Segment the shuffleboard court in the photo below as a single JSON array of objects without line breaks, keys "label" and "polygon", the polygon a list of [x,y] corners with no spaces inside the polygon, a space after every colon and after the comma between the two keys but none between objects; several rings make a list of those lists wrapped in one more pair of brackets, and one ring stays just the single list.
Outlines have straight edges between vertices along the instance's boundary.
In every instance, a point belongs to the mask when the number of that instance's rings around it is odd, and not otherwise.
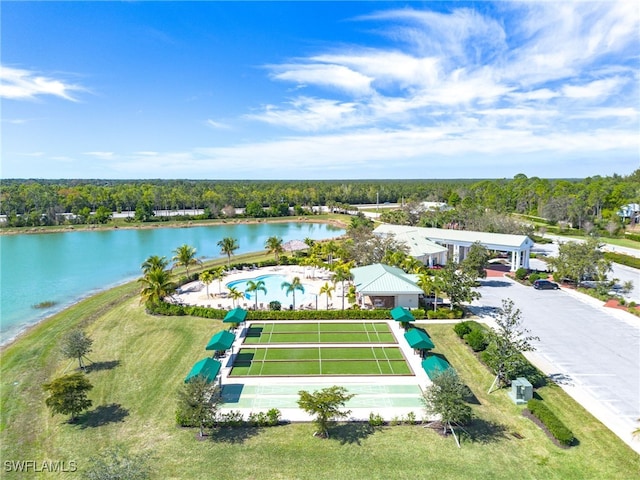
[{"label": "shuffleboard court", "polygon": [[[222,399],[227,408],[243,408],[255,410],[269,408],[298,408],[299,391],[304,390],[312,392],[332,385],[300,383],[296,385],[257,385],[227,384],[222,387]],[[424,407],[422,399],[422,391],[418,385],[351,384],[346,385],[348,392],[356,395],[346,403],[346,408],[365,408],[369,409],[401,407],[411,408],[419,415]]]},{"label": "shuffleboard court", "polygon": [[343,348],[336,347],[298,348],[242,348],[236,356],[230,376],[297,376],[320,375],[412,375],[399,347],[378,347],[372,346]]},{"label": "shuffleboard court", "polygon": [[397,343],[387,324],[382,322],[343,323],[320,322],[316,323],[254,323],[248,328],[244,337],[243,344],[313,343],[337,343],[364,344]]}]

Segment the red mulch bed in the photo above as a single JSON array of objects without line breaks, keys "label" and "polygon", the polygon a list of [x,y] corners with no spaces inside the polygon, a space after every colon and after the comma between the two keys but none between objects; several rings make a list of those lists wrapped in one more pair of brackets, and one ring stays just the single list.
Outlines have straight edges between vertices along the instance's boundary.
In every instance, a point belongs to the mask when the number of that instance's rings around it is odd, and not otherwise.
[{"label": "red mulch bed", "polygon": [[[614,299],[610,299],[603,305],[606,307],[620,309],[622,310],[629,311],[629,307],[625,305],[621,305],[618,300]],[[635,306],[637,307],[634,307],[636,311],[640,310],[640,306]]]}]

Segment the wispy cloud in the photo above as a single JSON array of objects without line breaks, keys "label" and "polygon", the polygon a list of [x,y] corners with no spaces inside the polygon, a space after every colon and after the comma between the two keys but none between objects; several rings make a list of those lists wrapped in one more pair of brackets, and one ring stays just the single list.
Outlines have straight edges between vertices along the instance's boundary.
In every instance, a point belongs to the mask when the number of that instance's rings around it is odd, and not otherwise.
[{"label": "wispy cloud", "polygon": [[96,157],[102,159],[110,159],[114,157],[114,152],[104,151],[92,151],[88,152],[83,152],[84,155]]},{"label": "wispy cloud", "polygon": [[229,129],[232,127],[231,126],[225,123],[217,121],[215,121],[211,119],[207,119],[205,123],[205,125],[211,128],[216,129]]},{"label": "wispy cloud", "polygon": [[3,66],[0,69],[0,97],[9,99],[20,100],[31,100],[41,96],[52,96],[62,98],[71,101],[77,101],[74,95],[75,92],[86,91],[85,88],[75,84],[67,83],[63,80],[44,76],[32,71]]},{"label": "wispy cloud", "polygon": [[[347,159],[339,152],[350,152],[353,138],[363,138],[362,129],[367,127],[366,143],[377,147],[358,149],[374,159],[384,152],[393,158],[406,153],[408,157],[460,154],[518,152],[573,149],[588,156],[589,151],[637,147],[638,95],[638,63],[640,16],[628,2],[604,3],[585,2],[557,3],[538,2],[498,4],[497,11],[485,13],[452,5],[448,13],[410,8],[377,12],[354,20],[378,23],[376,32],[394,41],[390,46],[374,48],[361,45],[336,46],[303,58],[268,66],[272,79],[316,88],[316,95],[292,97],[279,104],[269,103],[246,118],[298,131],[315,133],[317,137],[273,142],[280,159],[285,148],[296,151],[303,142],[307,159],[315,153],[330,162],[320,145],[342,144],[335,152],[339,163]],[[272,145],[260,144],[262,159]],[[393,151],[379,144],[378,137],[384,138],[384,145],[393,145]],[[604,117],[612,123],[606,127],[601,122]],[[247,146],[238,146],[234,151],[246,151]],[[360,154],[347,157],[353,162]]]}]

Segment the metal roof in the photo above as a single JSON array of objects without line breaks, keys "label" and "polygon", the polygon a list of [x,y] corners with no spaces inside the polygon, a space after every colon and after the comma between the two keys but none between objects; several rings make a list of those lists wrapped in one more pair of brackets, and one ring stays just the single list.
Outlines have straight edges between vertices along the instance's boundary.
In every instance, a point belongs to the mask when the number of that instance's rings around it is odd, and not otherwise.
[{"label": "metal roof", "polygon": [[390,234],[403,236],[410,235],[427,239],[433,242],[448,243],[455,243],[469,246],[477,241],[481,243],[489,249],[498,250],[508,250],[529,248],[533,246],[532,240],[527,235],[519,235],[447,229],[421,227],[398,225],[384,224],[378,226],[373,232],[377,234]]},{"label": "metal roof", "polygon": [[404,271],[398,268],[380,264],[375,264],[351,269],[357,291],[366,295],[377,294],[418,294],[423,293],[422,289],[418,287]]}]

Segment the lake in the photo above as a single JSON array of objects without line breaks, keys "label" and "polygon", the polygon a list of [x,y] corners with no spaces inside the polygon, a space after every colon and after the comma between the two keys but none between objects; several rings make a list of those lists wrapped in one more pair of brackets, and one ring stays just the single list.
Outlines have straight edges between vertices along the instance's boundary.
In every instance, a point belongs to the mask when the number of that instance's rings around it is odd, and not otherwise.
[{"label": "lake", "polygon": [[[272,236],[280,237],[285,241],[308,238],[319,240],[336,237],[343,234],[344,230],[327,224],[290,222],[286,223],[268,223],[221,225],[177,228],[122,229],[0,236],[0,343],[5,344],[23,329],[71,305],[84,297],[141,276],[140,266],[149,255],[165,256],[170,260],[176,247],[187,244],[196,248],[198,257],[204,260],[222,257],[217,242],[226,237],[236,238],[239,248],[235,254],[263,251],[266,239]],[[53,306],[46,308],[33,308],[43,302],[54,302]]]}]

